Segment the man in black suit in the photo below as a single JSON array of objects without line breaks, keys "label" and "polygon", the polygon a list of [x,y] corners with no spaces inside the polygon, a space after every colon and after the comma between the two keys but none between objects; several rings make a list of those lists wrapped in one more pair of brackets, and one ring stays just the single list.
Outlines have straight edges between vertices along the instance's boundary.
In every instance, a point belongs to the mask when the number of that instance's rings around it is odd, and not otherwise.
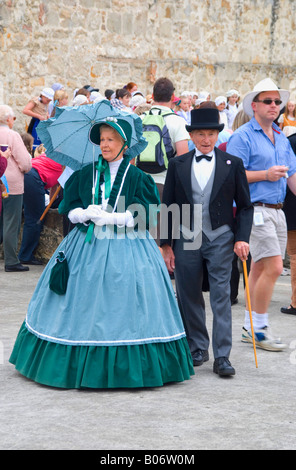
[{"label": "man in black suit", "polygon": [[[249,251],[249,238],[252,226],[253,208],[250,200],[249,189],[242,160],[215,148],[219,133],[224,127],[219,122],[219,113],[217,109],[202,108],[191,111],[191,125],[186,127],[196,148],[183,155],[170,160],[163,193],[161,225],[161,246],[164,259],[169,271],[175,274],[177,296],[194,364],[198,366],[209,359],[209,338],[206,326],[205,304],[202,292],[203,274],[205,265],[208,275],[211,308],[213,312],[213,324],[212,343],[214,358],[214,372],[221,376],[234,375],[235,371],[229,360],[232,343],[230,289],[230,281],[232,266],[233,250],[242,261],[247,259]],[[236,205],[236,215],[234,220],[233,209],[234,201]],[[176,214],[180,214],[180,218],[176,221]]]}]

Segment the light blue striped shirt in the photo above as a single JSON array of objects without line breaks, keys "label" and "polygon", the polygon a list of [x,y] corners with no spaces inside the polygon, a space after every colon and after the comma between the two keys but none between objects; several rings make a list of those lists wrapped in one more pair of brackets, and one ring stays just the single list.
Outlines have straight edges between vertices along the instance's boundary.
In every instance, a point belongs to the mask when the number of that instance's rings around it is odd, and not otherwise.
[{"label": "light blue striped shirt", "polygon": [[[246,170],[253,171],[266,170],[275,165],[285,165],[289,167],[288,176],[293,175],[296,171],[296,158],[289,141],[277,125],[273,123],[274,137],[275,143],[273,144],[254,117],[249,122],[238,128],[231,136],[227,144],[227,153],[240,157],[243,161]],[[252,202],[261,202],[269,204],[275,204],[284,201],[287,187],[287,181],[284,176],[277,181],[273,182],[269,181],[260,181],[249,184],[251,199]]]}]

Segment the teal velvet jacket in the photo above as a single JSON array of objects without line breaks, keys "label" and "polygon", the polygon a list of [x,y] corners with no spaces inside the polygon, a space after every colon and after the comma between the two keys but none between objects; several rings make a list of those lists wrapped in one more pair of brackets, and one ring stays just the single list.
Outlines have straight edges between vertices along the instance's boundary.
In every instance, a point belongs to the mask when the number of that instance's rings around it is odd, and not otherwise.
[{"label": "teal velvet jacket", "polygon": [[[160,200],[157,188],[152,177],[133,165],[131,163],[125,175],[127,165],[127,161],[125,165],[120,165],[117,175],[112,188],[108,203],[108,210],[111,211],[114,207],[115,211],[124,212],[128,209],[136,218],[143,219],[145,213],[146,229],[157,224],[156,216],[159,211]],[[60,214],[67,214],[72,210],[78,207],[85,209],[92,203],[93,165],[90,164],[75,172],[71,176],[67,181],[64,188],[64,195],[58,209]],[[82,224],[77,224],[77,227],[82,231],[86,232],[89,226]],[[120,195],[120,203],[115,206],[117,199]],[[137,205],[143,206],[139,212],[137,210]]]}]

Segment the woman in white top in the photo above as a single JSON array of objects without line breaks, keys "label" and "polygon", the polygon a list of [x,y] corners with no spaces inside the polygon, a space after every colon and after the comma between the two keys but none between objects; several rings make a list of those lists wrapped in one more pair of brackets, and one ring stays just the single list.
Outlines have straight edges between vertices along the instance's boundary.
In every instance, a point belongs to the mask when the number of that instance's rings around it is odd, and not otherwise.
[{"label": "woman in white top", "polygon": [[176,114],[177,114],[185,119],[186,123],[186,124],[190,125],[191,121],[190,111],[191,101],[189,97],[187,96],[181,96],[181,101],[179,105],[179,109]]},{"label": "woman in white top", "polygon": [[227,129],[228,127],[228,122],[227,115],[225,111],[225,110],[227,103],[227,98],[224,96],[219,96],[215,99],[215,103],[219,111],[220,124],[221,123],[225,124],[224,125],[224,128]]},{"label": "woman in white top", "polygon": [[234,89],[230,89],[226,94],[227,100],[227,104],[225,110],[225,111],[227,115],[228,122],[228,126],[227,127],[232,130],[232,125],[235,117],[238,111],[238,103],[240,96],[238,91]]}]

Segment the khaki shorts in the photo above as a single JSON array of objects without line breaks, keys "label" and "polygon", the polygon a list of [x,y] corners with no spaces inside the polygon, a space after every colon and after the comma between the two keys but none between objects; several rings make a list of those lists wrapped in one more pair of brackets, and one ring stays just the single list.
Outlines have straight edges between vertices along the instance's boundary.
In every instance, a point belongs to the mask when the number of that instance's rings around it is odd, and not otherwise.
[{"label": "khaki shorts", "polygon": [[263,225],[255,225],[253,220],[252,230],[249,243],[250,245],[250,251],[253,261],[256,262],[263,258],[280,255],[284,260],[286,251],[287,239],[287,228],[285,214],[281,209],[277,209],[255,206],[254,209],[254,217],[257,212],[261,212],[263,217]]}]

